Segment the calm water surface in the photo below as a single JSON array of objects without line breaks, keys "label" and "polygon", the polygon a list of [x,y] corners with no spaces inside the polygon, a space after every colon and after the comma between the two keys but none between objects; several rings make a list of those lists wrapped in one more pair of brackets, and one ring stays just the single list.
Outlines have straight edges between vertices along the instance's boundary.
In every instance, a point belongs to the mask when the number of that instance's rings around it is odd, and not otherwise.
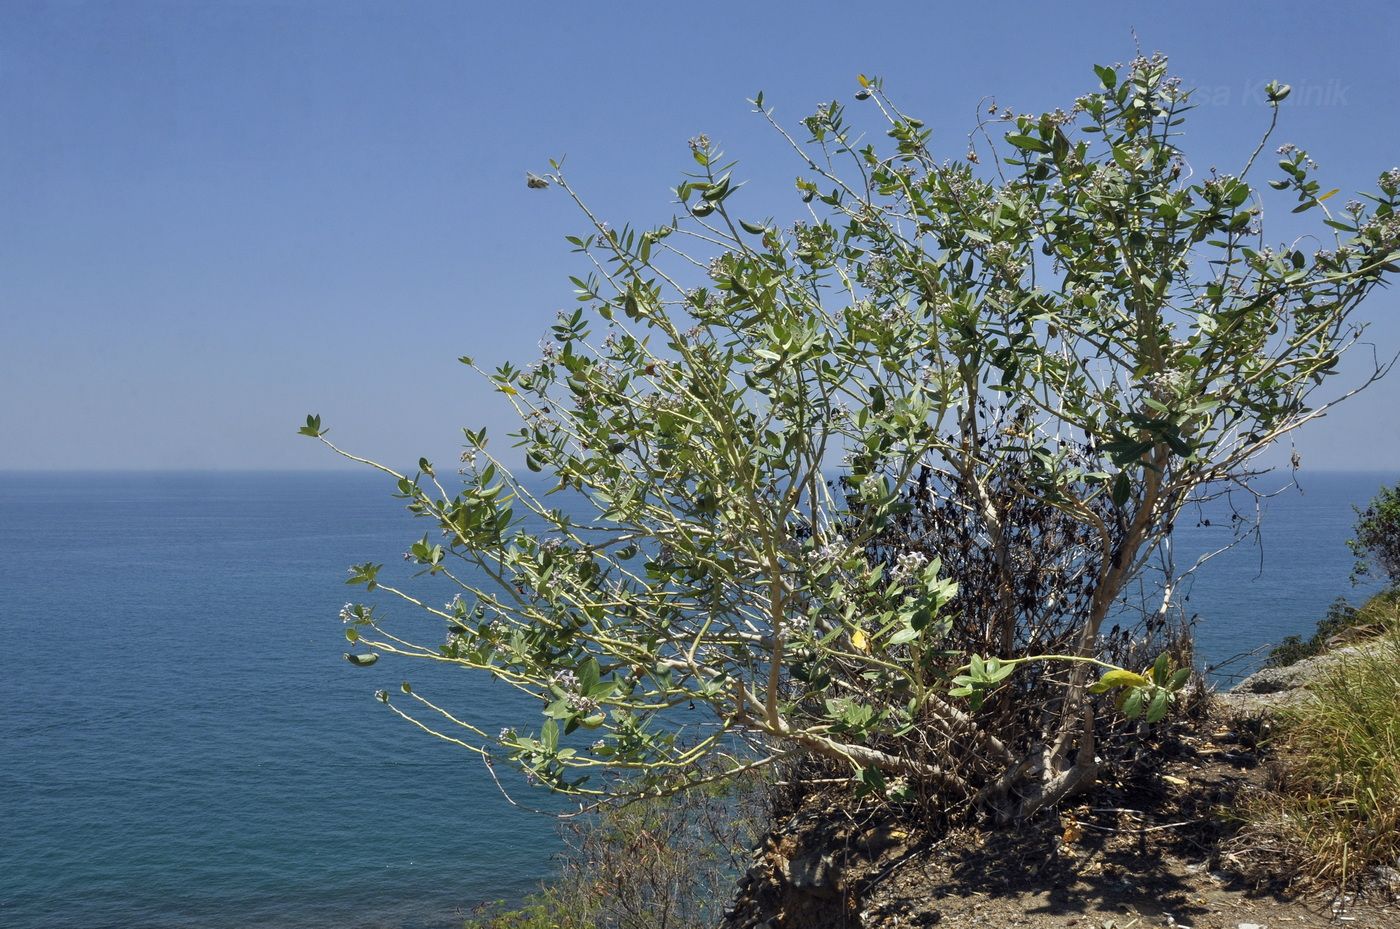
[{"label": "calm water surface", "polygon": [[[340,657],[347,645],[336,613],[352,591],[342,583],[348,563],[372,559],[394,563],[417,529],[372,475],[179,475],[5,476],[0,482],[0,649],[0,925],[19,927],[428,927],[460,925],[460,910],[478,901],[527,893],[547,871],[555,844],[550,820],[509,807],[470,755],[410,730],[373,699],[376,688],[397,689],[404,676],[426,689],[434,677],[419,663],[353,668]],[[502,694],[471,675],[450,676],[455,707],[501,700]]]},{"label": "calm water surface", "polygon": [[[464,911],[481,900],[520,897],[547,874],[557,845],[551,820],[510,807],[472,757],[411,730],[372,700],[377,688],[396,689],[403,677],[500,721],[529,720],[531,711],[474,676],[385,660],[368,670],[349,667],[337,612],[350,590],[341,583],[347,564],[370,559],[389,563],[421,533],[373,475],[341,474],[186,474],[0,475],[0,926],[150,929],[268,927],[424,929],[459,925]],[[1396,474],[1304,474],[1302,488],[1269,503],[1262,546],[1243,546],[1209,565],[1191,587],[1187,610],[1199,614],[1200,648],[1211,661],[1306,631],[1348,583],[1351,510]],[[1218,512],[1210,526],[1182,526],[1181,556],[1226,538]]]}]

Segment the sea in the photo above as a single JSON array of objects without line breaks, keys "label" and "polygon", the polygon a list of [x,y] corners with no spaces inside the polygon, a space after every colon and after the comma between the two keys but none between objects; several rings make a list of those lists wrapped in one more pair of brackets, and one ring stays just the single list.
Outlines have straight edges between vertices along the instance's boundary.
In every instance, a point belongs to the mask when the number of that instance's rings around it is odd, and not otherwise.
[{"label": "sea", "polygon": [[[348,564],[373,560],[400,576],[410,571],[398,556],[423,533],[382,478],[368,473],[0,473],[0,926],[16,929],[433,929],[459,926],[474,909],[492,900],[517,901],[547,879],[561,845],[554,818],[529,808],[551,805],[505,771],[502,789],[474,755],[413,730],[373,698],[407,680],[456,710],[503,725],[528,722],[535,711],[476,674],[387,658],[366,669],[349,665],[338,610],[356,592],[343,584]],[[1289,634],[1307,634],[1337,596],[1361,600],[1375,585],[1352,586],[1348,539],[1359,506],[1400,473],[1301,473],[1296,487],[1264,500],[1260,534],[1200,567],[1179,601],[1196,624],[1199,654],[1221,681],[1257,666],[1267,645]],[[1222,502],[1181,520],[1174,552],[1178,568],[1229,540],[1229,513]],[[1255,501],[1236,498],[1236,506],[1252,518]]]}]

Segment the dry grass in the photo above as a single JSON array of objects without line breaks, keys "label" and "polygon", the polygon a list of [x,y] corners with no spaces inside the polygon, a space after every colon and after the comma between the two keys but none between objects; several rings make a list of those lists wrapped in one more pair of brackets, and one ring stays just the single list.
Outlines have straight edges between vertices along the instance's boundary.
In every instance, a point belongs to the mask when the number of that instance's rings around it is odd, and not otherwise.
[{"label": "dry grass", "polygon": [[710,789],[695,788],[682,794],[609,808],[589,818],[573,820],[561,827],[565,844],[558,873],[541,891],[517,906],[480,906],[465,923],[466,929],[708,929],[719,922],[724,906],[732,899],[735,881],[747,866],[753,845],[770,824],[768,786],[755,776]]},{"label": "dry grass", "polygon": [[1376,618],[1381,635],[1363,644],[1356,654],[1324,674],[1308,688],[1314,697],[1281,712],[1280,735],[1276,738],[1277,770],[1273,787],[1248,805],[1243,842],[1254,854],[1293,864],[1304,880],[1344,891],[1361,886],[1374,866],[1400,866],[1400,606],[1394,598],[1378,599],[1365,609]]}]

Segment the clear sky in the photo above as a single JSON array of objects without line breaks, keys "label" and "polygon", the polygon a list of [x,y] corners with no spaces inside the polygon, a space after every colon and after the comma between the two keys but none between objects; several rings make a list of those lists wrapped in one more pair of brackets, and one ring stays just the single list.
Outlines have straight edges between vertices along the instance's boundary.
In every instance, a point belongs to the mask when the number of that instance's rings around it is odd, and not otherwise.
[{"label": "clear sky", "polygon": [[[528,362],[556,310],[572,303],[567,275],[580,269],[562,237],[581,225],[561,194],[526,190],[523,173],[565,153],[571,178],[610,221],[652,223],[670,216],[669,190],[689,164],[686,140],[702,130],[721,143],[772,216],[796,216],[792,158],[744,101],[760,88],[790,125],[824,99],[851,97],[856,72],[883,75],[892,94],[935,129],[935,149],[957,156],[984,94],[1024,112],[1053,108],[1096,86],[1090,65],[1130,59],[1135,29],[1145,51],[1164,50],[1187,83],[1203,89],[1184,144],[1195,168],[1236,168],[1269,118],[1260,87],[1275,77],[1295,86],[1277,139],[1308,147],[1335,187],[1373,189],[1377,173],[1400,162],[1400,13],[1389,3],[902,3],[512,4],[337,2],[6,3],[0,21],[0,469],[149,468],[325,468],[337,462],[293,430],[306,412],[319,412],[342,443],[395,464],[454,454],[462,425],[506,426],[505,411],[455,357]],[[1400,458],[1400,375],[1299,435],[1305,468],[1392,468]],[[1400,350],[1400,294],[1380,292],[1364,308],[1381,349]]]}]

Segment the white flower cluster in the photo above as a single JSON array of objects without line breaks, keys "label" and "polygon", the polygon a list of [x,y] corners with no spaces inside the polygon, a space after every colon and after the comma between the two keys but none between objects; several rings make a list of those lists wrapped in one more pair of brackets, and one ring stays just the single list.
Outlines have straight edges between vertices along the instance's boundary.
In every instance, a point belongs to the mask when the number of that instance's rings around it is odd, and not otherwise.
[{"label": "white flower cluster", "polygon": [[801,615],[796,615],[786,619],[785,624],[790,634],[800,636],[805,635],[812,630],[812,623],[809,617]]},{"label": "white flower cluster", "polygon": [[598,709],[600,705],[597,701],[587,697],[575,695],[568,698],[568,706],[573,710],[580,713],[589,714]]},{"label": "white flower cluster", "polygon": [[714,311],[719,305],[719,300],[715,294],[707,289],[696,288],[687,292],[686,299],[689,304],[697,310],[704,311]]},{"label": "white flower cluster", "polygon": [[707,264],[707,275],[716,282],[725,282],[734,275],[734,257],[728,254],[722,254],[711,258]]},{"label": "white flower cluster", "polygon": [[1142,383],[1143,388],[1158,402],[1165,403],[1181,396],[1190,385],[1190,378],[1183,371],[1161,371],[1144,379]]},{"label": "white flower cluster", "polygon": [[898,556],[895,566],[891,574],[892,581],[902,582],[913,576],[925,566],[928,561],[927,556],[920,552],[906,552]]},{"label": "white flower cluster", "polygon": [[838,534],[824,544],[808,552],[806,557],[815,567],[824,564],[835,564],[844,559],[847,548],[847,539],[842,535]]}]

